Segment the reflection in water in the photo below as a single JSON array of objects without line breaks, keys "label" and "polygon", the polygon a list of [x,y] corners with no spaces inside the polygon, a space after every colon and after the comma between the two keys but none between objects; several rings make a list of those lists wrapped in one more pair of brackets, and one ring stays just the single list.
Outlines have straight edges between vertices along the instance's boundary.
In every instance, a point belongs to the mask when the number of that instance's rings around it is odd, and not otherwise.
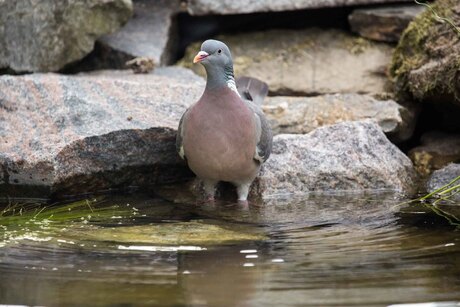
[{"label": "reflection in water", "polygon": [[[129,203],[140,211],[135,218],[96,223],[97,229],[112,228],[111,239],[80,237],[66,230],[48,234],[52,239],[37,242],[25,238],[0,248],[0,303],[56,306],[73,305],[159,305],[256,306],[341,305],[384,306],[392,303],[460,300],[460,237],[458,231],[445,220],[419,205],[398,206],[399,200],[391,194],[371,195],[313,195],[302,199],[274,200],[267,204],[247,207],[226,203],[199,205],[174,204],[148,199],[118,198],[112,202]],[[247,234],[264,234],[263,239],[213,243],[199,251],[120,250],[113,236],[120,229],[159,229],[163,224],[169,227],[176,222],[197,222]],[[81,224],[83,231],[95,226],[89,224]]]},{"label": "reflection in water", "polygon": [[256,266],[251,267],[243,265],[255,262],[246,260],[244,254],[239,253],[239,250],[234,248],[225,248],[198,254],[184,254],[179,257],[179,276],[178,281],[180,285],[184,290],[184,295],[187,302],[194,305],[223,306],[240,306],[252,298],[257,293],[258,283],[263,281],[265,271],[262,267]]}]

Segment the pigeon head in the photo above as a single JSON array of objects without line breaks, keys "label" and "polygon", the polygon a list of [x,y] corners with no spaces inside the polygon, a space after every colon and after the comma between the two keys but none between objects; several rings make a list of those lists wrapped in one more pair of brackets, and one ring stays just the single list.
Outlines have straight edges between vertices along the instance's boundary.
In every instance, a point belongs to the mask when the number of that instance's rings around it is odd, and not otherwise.
[{"label": "pigeon head", "polygon": [[206,67],[211,66],[219,66],[224,67],[230,65],[232,66],[232,59],[230,51],[228,47],[221,41],[211,39],[206,41],[201,45],[201,49],[195,57],[192,63],[200,63]]},{"label": "pigeon head", "polygon": [[234,80],[232,56],[228,47],[221,41],[211,39],[206,41],[201,45],[201,49],[195,57],[192,63],[201,63],[205,68],[207,75],[207,88],[216,88],[223,85],[234,86]]}]

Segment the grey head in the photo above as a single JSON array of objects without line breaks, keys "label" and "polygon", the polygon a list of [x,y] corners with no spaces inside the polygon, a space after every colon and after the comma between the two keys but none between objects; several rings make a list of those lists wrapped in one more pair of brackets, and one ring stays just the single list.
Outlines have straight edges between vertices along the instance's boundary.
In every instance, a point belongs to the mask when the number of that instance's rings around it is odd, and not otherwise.
[{"label": "grey head", "polygon": [[201,49],[195,57],[192,63],[200,63],[205,67],[207,74],[207,88],[213,88],[222,85],[224,85],[228,82],[234,81],[233,64],[231,53],[227,45],[220,41],[211,39],[206,41],[201,45]]}]

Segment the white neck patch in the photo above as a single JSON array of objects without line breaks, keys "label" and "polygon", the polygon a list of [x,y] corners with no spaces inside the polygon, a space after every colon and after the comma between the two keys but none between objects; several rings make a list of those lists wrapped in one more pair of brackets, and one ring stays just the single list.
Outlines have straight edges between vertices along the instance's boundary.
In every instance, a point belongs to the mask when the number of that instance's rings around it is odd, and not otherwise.
[{"label": "white neck patch", "polygon": [[227,82],[227,86],[239,96],[241,97],[239,93],[238,92],[236,85],[236,84],[233,78],[230,78]]}]

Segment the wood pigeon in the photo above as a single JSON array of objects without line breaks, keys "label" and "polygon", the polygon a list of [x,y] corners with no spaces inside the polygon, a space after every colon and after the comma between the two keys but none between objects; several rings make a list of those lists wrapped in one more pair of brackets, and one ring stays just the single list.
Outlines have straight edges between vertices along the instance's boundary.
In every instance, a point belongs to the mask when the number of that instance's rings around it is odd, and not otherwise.
[{"label": "wood pigeon", "polygon": [[240,93],[235,83],[232,58],[229,48],[223,42],[216,40],[207,40],[201,45],[201,49],[192,62],[202,64],[206,70],[207,80],[204,92],[199,100],[185,111],[180,121],[176,141],[176,147],[180,156],[187,161],[189,167],[203,182],[206,196],[208,200],[213,200],[216,184],[220,181],[230,182],[237,188],[238,200],[246,203],[250,186],[257,175],[261,166],[269,157],[272,147],[272,133],[267,120],[258,104],[260,104],[269,91],[266,84],[256,79],[244,77],[238,80]]}]

